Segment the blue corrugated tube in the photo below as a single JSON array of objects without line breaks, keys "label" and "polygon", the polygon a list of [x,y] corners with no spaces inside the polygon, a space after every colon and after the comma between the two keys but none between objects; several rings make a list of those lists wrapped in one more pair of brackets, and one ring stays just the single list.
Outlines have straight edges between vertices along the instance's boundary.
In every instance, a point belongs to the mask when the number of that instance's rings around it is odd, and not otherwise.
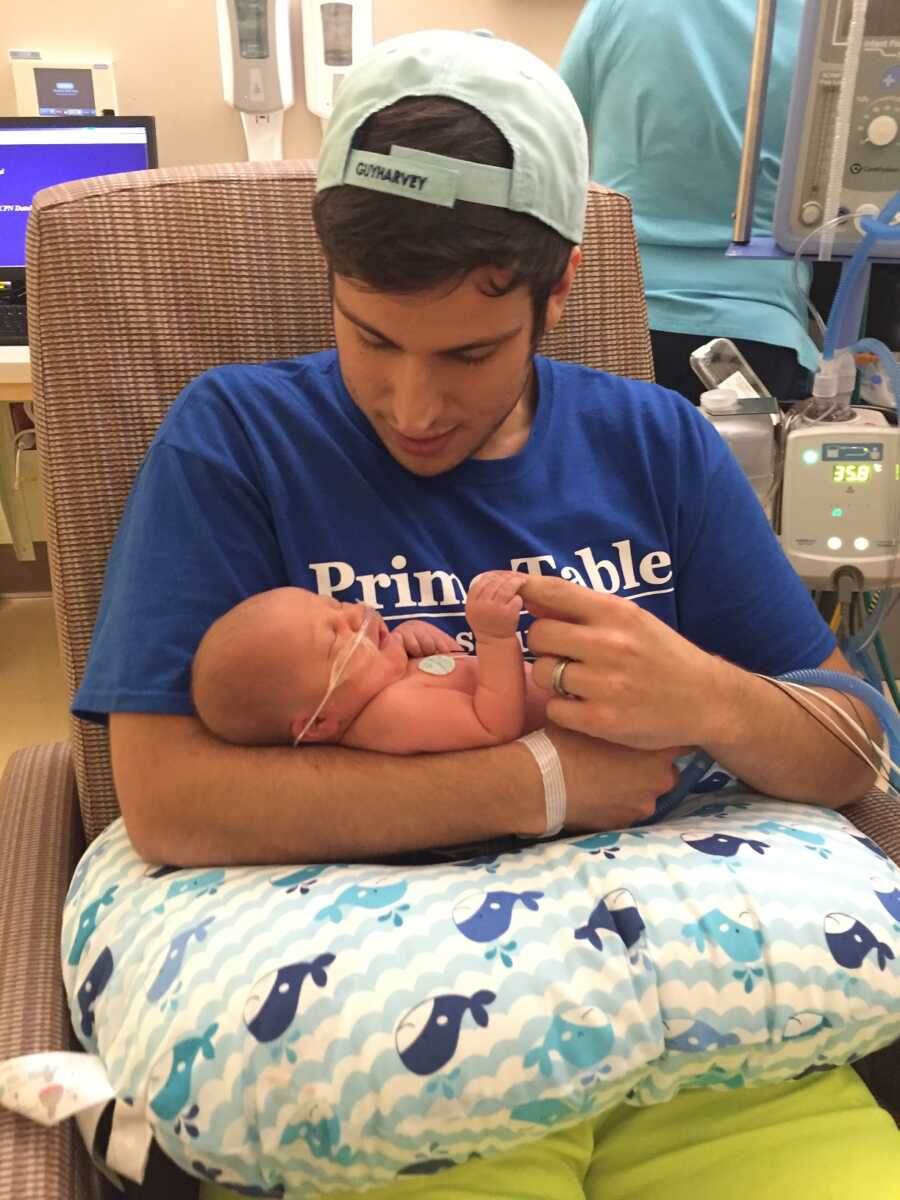
[{"label": "blue corrugated tube", "polygon": [[[835,671],[816,669],[808,669],[791,672],[774,678],[782,681],[824,687],[852,695],[860,699],[876,714],[887,736],[891,759],[900,763],[900,718],[879,690],[855,676]],[[672,813],[693,790],[715,761],[704,751],[698,751],[683,768],[678,782],[673,789],[658,798],[655,814],[645,824],[655,824]],[[892,769],[890,782],[900,789],[900,776]]]},{"label": "blue corrugated tube", "polygon": [[900,226],[891,224],[892,219],[900,212],[900,190],[888,202],[876,218],[863,217],[859,219],[860,226],[867,232],[847,266],[842,272],[840,283],[833,302],[825,334],[823,349],[823,359],[831,360],[837,349],[836,342],[846,300],[866,262],[872,247],[881,240],[892,240],[900,238]]}]

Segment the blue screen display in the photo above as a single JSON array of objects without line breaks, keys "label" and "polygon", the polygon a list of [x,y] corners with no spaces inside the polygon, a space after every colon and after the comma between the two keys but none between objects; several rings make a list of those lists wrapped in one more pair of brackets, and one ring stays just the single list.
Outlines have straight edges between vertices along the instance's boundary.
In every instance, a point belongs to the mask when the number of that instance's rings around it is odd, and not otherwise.
[{"label": "blue screen display", "polygon": [[85,130],[60,129],[35,132],[34,128],[0,130],[0,267],[23,267],[25,263],[25,231],[33,197],[38,190],[71,180],[144,169],[148,168],[148,151],[143,128],[126,131],[120,128],[94,130],[96,136],[85,138]]}]

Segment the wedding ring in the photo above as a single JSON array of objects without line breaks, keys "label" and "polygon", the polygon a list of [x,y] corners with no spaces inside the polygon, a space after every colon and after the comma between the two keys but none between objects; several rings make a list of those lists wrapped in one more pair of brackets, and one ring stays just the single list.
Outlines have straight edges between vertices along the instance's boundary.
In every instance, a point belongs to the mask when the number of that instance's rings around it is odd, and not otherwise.
[{"label": "wedding ring", "polygon": [[572,660],[566,657],[561,657],[554,668],[551,677],[551,686],[558,696],[564,699],[578,699],[579,697],[567,690],[564,684],[564,672]]}]

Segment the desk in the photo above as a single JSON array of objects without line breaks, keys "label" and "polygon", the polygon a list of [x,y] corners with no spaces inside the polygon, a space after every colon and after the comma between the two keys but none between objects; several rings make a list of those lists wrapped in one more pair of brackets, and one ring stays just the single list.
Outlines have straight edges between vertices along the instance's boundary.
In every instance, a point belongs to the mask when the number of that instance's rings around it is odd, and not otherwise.
[{"label": "desk", "polygon": [[31,379],[29,350],[27,346],[0,346],[0,506],[9,528],[16,557],[19,561],[35,561],[33,533],[23,491],[14,489],[16,455],[11,410],[12,403],[31,401]]}]

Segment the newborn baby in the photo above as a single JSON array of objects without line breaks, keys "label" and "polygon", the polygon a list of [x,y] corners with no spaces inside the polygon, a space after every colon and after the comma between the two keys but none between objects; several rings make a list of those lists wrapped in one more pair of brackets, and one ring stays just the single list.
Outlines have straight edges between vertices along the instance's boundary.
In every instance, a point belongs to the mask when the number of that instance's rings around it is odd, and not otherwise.
[{"label": "newborn baby", "polygon": [[464,749],[507,742],[544,725],[548,693],[533,683],[517,637],[524,575],[509,571],[491,571],[473,580],[466,603],[467,620],[476,640],[476,656],[458,653],[456,641],[436,626],[420,620],[401,621],[391,633],[378,613],[362,603],[345,603],[299,588],[285,587],[254,595],[228,611],[211,626],[200,643],[193,663],[192,696],[199,719],[222,740],[248,745],[324,742],[397,754]]}]

